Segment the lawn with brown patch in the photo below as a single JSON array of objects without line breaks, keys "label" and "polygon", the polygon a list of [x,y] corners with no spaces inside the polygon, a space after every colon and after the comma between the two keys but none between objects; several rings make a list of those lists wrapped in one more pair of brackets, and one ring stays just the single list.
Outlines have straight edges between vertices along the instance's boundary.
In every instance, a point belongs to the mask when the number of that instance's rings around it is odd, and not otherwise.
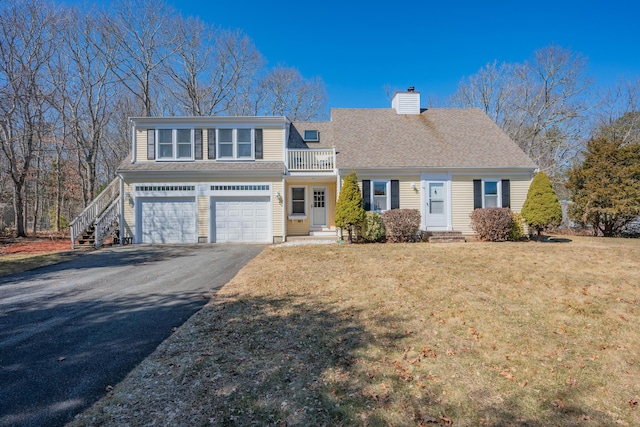
[{"label": "lawn with brown patch", "polygon": [[418,244],[272,247],[265,250],[216,295],[212,302],[188,321],[106,397],[76,421],[78,425],[143,425],[155,422],[161,425],[334,425],[577,426],[640,425],[640,339],[637,329],[640,322],[640,241],[573,237],[566,243],[514,243]]},{"label": "lawn with brown patch", "polygon": [[35,268],[54,264],[71,258],[71,247],[69,238],[61,234],[55,234],[41,235],[34,237],[17,238],[4,235],[0,237],[0,276],[26,271]]}]

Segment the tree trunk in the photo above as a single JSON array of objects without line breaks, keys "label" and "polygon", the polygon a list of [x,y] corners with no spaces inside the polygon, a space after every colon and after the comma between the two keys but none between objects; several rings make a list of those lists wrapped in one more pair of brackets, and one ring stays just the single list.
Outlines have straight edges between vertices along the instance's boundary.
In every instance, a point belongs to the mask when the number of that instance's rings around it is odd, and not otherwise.
[{"label": "tree trunk", "polygon": [[14,194],[15,229],[15,233],[16,237],[27,237],[25,230],[24,206],[23,189],[22,184],[16,184]]}]

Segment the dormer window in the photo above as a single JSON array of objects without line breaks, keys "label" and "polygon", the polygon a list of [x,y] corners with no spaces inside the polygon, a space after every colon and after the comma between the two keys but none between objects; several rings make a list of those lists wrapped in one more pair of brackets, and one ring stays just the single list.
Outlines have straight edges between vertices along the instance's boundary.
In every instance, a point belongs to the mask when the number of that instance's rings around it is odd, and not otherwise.
[{"label": "dormer window", "polygon": [[193,129],[157,129],[157,144],[158,160],[193,160]]},{"label": "dormer window", "polygon": [[254,133],[252,128],[223,128],[221,129],[217,129],[218,135],[217,139],[218,143],[218,159],[224,160],[249,159],[253,159]]},{"label": "dormer window", "polygon": [[318,130],[305,130],[304,133],[304,141],[307,142],[318,142],[319,140],[319,134]]}]

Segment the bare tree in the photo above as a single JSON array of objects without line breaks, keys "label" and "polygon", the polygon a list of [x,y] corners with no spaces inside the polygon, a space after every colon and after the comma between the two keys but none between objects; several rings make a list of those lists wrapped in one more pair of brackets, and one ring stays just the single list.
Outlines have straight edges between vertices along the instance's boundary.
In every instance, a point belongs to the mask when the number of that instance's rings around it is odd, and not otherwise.
[{"label": "bare tree", "polygon": [[591,82],[586,75],[586,60],[580,55],[558,46],[552,45],[534,52],[532,60],[519,64],[488,64],[476,74],[461,82],[456,93],[451,97],[450,105],[481,108],[551,177],[557,182],[583,143],[585,135],[585,125],[589,108],[587,97]]},{"label": "bare tree", "polygon": [[621,80],[613,87],[606,88],[600,96],[601,101],[595,115],[594,128],[600,136],[606,136],[613,140],[620,140],[624,143],[635,142],[640,142],[640,78],[637,77],[632,80]]},{"label": "bare tree", "polygon": [[[90,20],[85,19],[78,9],[69,9],[66,14],[68,18],[62,31],[63,53],[56,57],[54,76],[58,90],[57,105],[67,126],[70,138],[74,141],[77,154],[79,174],[82,180],[83,198],[85,206],[96,196],[99,177],[99,158],[106,128],[113,112],[113,100],[118,88],[114,69],[117,65],[116,58],[118,45]],[[94,15],[90,12],[83,15]]]},{"label": "bare tree", "polygon": [[239,93],[249,92],[255,74],[263,65],[263,59],[249,38],[240,31],[217,30],[196,18],[178,20],[177,30],[179,37],[175,40],[177,44],[172,60],[168,65],[167,72],[173,82],[172,95],[179,105],[182,113],[195,116],[211,115],[229,112]]},{"label": "bare tree", "polygon": [[16,235],[20,237],[26,236],[25,195],[25,187],[38,148],[48,129],[47,122],[51,87],[47,80],[46,65],[50,59],[55,48],[52,36],[56,34],[60,16],[53,6],[44,0],[13,0],[5,2],[0,12],[0,140],[13,186]]},{"label": "bare tree", "polygon": [[279,66],[267,72],[265,76],[259,81],[256,90],[257,99],[254,105],[258,108],[253,114],[280,115],[286,116],[293,120],[307,121],[321,117],[326,112],[326,92],[321,78],[305,79],[297,69]]},{"label": "bare tree", "polygon": [[105,12],[101,15],[100,26],[107,29],[114,41],[118,46],[119,60],[116,64],[115,70],[119,77],[121,82],[139,101],[143,107],[144,116],[151,116],[157,112],[158,98],[162,91],[160,87],[163,78],[161,72],[166,63],[179,46],[176,28],[177,13],[163,0],[119,0],[112,4],[111,13]]}]

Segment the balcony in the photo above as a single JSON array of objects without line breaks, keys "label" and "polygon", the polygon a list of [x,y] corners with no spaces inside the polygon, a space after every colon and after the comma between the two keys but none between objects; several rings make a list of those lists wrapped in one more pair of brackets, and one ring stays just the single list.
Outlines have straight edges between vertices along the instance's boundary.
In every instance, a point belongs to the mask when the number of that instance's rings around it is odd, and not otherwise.
[{"label": "balcony", "polygon": [[335,166],[335,149],[288,149],[287,165],[290,172],[334,172]]}]

